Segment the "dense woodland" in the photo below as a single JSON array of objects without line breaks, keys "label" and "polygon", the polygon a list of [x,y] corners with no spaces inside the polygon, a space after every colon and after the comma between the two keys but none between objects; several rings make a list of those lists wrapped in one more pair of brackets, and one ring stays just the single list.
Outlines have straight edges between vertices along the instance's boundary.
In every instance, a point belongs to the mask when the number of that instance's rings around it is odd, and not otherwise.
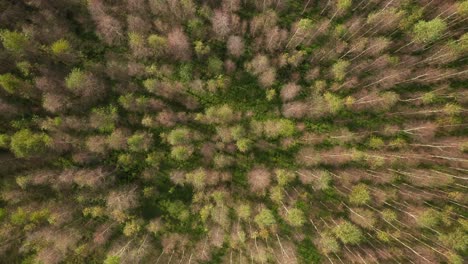
[{"label": "dense woodland", "polygon": [[468,256],[468,81],[468,0],[451,0],[0,0],[0,263],[11,264],[102,263],[107,264],[162,263],[332,263],[466,263]]}]

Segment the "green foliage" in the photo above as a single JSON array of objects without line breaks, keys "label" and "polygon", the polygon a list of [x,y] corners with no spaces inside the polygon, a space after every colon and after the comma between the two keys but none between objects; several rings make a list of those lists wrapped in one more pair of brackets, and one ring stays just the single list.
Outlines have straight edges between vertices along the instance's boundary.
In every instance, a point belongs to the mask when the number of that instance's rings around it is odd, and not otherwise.
[{"label": "green foliage", "polygon": [[0,30],[0,38],[5,49],[13,53],[22,53],[26,47],[29,41],[29,37],[28,36],[24,34],[19,32],[6,30],[2,30],[1,32]]},{"label": "green foliage", "polygon": [[222,73],[223,67],[223,61],[216,57],[210,57],[208,60],[207,65],[207,69],[210,74],[215,76]]},{"label": "green foliage", "polygon": [[[468,38],[461,22],[468,17],[468,1],[426,1],[404,0],[388,5],[359,0],[307,1],[258,1],[74,0],[62,5],[51,6],[0,1],[3,28],[0,32],[0,179],[0,241],[5,241],[0,258],[2,263],[107,263],[186,262],[192,255],[192,262],[225,263],[231,258],[236,262],[277,262],[320,263],[329,262],[352,263],[360,260],[346,248],[377,244],[379,249],[405,261],[408,248],[431,248],[442,253],[436,260],[462,264],[468,249],[468,222],[464,210],[463,163],[468,146],[465,122],[465,69]],[[373,254],[374,262],[392,262],[382,254]],[[395,229],[402,221],[412,237]],[[400,196],[406,188],[414,196],[413,200]],[[407,211],[417,218],[407,222]],[[429,195],[431,189],[445,195]]]},{"label": "green foliage", "polygon": [[190,158],[192,154],[192,152],[190,148],[185,146],[176,146],[174,147],[173,147],[170,154],[173,159],[180,161],[184,161]]},{"label": "green foliage", "polygon": [[321,251],[326,254],[339,252],[340,248],[340,246],[338,242],[332,235],[327,232],[328,233],[324,233],[320,238],[319,242]]},{"label": "green foliage", "polygon": [[298,246],[297,249],[299,257],[300,257],[301,263],[308,264],[317,264],[322,263],[322,258],[321,256],[314,245],[310,239],[306,238],[307,239],[302,240]]},{"label": "green foliage", "polygon": [[419,21],[414,27],[413,32],[415,41],[423,43],[426,43],[434,41],[441,37],[446,30],[447,28],[446,22],[445,22],[440,18],[436,18],[430,21]]},{"label": "green foliage", "polygon": [[23,225],[27,223],[28,219],[28,215],[26,211],[22,208],[17,208],[17,210],[10,215],[10,220],[12,224],[17,225]]},{"label": "green foliage", "polygon": [[128,138],[127,143],[129,147],[130,150],[136,152],[144,152],[148,151],[151,147],[153,141],[150,135],[146,133],[140,132],[141,133],[136,133],[130,137]]},{"label": "green foliage", "polygon": [[136,220],[132,220],[128,222],[127,222],[124,227],[123,232],[124,235],[129,237],[132,236],[136,235],[141,229],[141,227],[140,223]]},{"label": "green foliage", "polygon": [[32,66],[30,62],[26,61],[21,61],[17,63],[16,62],[16,66],[21,73],[25,76],[29,76],[31,73]]},{"label": "green foliage", "polygon": [[153,35],[148,36],[147,41],[150,47],[156,55],[159,55],[164,53],[166,48],[167,48],[167,39],[164,37],[155,34],[151,34]]},{"label": "green foliage", "polygon": [[306,18],[302,18],[298,23],[298,28],[302,30],[307,30],[312,28],[313,26],[313,21],[310,19]]},{"label": "green foliage", "polygon": [[8,135],[4,134],[0,134],[0,148],[9,148],[10,141],[10,137]]},{"label": "green foliage", "polygon": [[389,233],[388,233],[384,231],[378,231],[377,234],[377,238],[381,241],[387,243],[389,243],[391,241],[391,237],[390,237]]},{"label": "green foliage", "polygon": [[464,0],[466,1],[463,1],[459,3],[458,4],[457,9],[457,13],[462,16],[464,17],[468,17],[468,1]]},{"label": "green foliage", "polygon": [[359,244],[362,240],[363,239],[361,230],[359,228],[352,224],[346,221],[344,221],[333,228],[333,232],[337,238],[341,240],[344,244]]},{"label": "green foliage", "polygon": [[231,122],[234,118],[234,111],[229,105],[225,104],[224,105],[216,106],[211,107],[207,109],[205,113],[206,119],[210,122],[219,124],[222,123],[227,123]]},{"label": "green foliage", "polygon": [[237,214],[240,219],[246,220],[250,218],[251,214],[251,208],[249,204],[240,204],[237,208]]},{"label": "green foliage", "polygon": [[206,55],[210,53],[211,49],[209,45],[205,45],[202,41],[195,41],[194,43],[195,47],[194,48],[197,55],[201,56]]},{"label": "green foliage", "polygon": [[375,149],[380,149],[385,146],[385,142],[380,138],[374,136],[369,139],[369,143],[368,144],[370,148]]},{"label": "green foliage", "polygon": [[295,131],[295,127],[294,122],[288,119],[272,119],[263,122],[263,131],[266,137],[271,139],[275,139],[279,137],[286,137],[291,136],[293,135]]},{"label": "green foliage", "polygon": [[339,112],[344,107],[344,103],[342,99],[339,97],[328,92],[324,94],[324,97],[328,105],[330,112],[330,113],[335,114]]},{"label": "green foliage", "polygon": [[448,260],[450,264],[463,264],[464,262],[463,257],[452,252],[448,254]]},{"label": "green foliage", "polygon": [[440,233],[439,238],[446,246],[458,251],[463,252],[467,250],[468,248],[468,236],[467,232],[460,228],[457,228],[456,230],[447,234],[441,234]]},{"label": "green foliage", "polygon": [[396,220],[397,218],[397,216],[395,212],[389,209],[384,209],[381,213],[383,218],[387,221],[390,222],[392,222]]},{"label": "green foliage", "polygon": [[441,221],[441,213],[433,209],[428,209],[424,211],[417,219],[418,224],[422,227],[430,228],[434,227],[440,223]]},{"label": "green foliage", "polygon": [[70,51],[71,47],[70,43],[65,39],[61,39],[56,41],[51,45],[51,50],[54,55],[60,55],[66,53]]},{"label": "green foliage", "polygon": [[28,129],[22,129],[14,134],[11,138],[11,142],[10,146],[11,150],[15,155],[17,157],[21,158],[25,158],[41,154],[47,149],[51,142],[51,138],[47,135],[43,133],[34,133]]},{"label": "green foliage", "polygon": [[335,80],[340,81],[344,80],[345,76],[346,76],[346,72],[349,66],[350,66],[350,62],[343,60],[338,60],[332,67],[332,72],[335,79]]},{"label": "green foliage", "polygon": [[167,139],[169,143],[169,144],[174,145],[186,144],[190,142],[190,137],[189,139],[190,131],[190,130],[186,128],[178,128],[173,130],[168,134]]},{"label": "green foliage", "polygon": [[168,214],[168,216],[179,221],[184,222],[188,220],[190,216],[190,212],[188,208],[182,201],[178,200],[171,202],[173,201],[164,200],[166,201],[161,201],[160,205]]},{"label": "green foliage", "polygon": [[14,75],[10,73],[5,73],[7,74],[1,74],[0,77],[0,84],[3,88],[3,89],[9,93],[14,93],[19,87],[22,83],[22,81]]},{"label": "green foliage", "polygon": [[120,264],[121,262],[121,258],[120,256],[110,255],[108,256],[107,256],[103,263],[104,264]]},{"label": "green foliage", "polygon": [[193,70],[193,68],[192,64],[186,63],[184,65],[183,63],[179,69],[179,76],[180,80],[184,82],[190,82],[188,81],[192,80]]},{"label": "green foliage", "polygon": [[263,208],[255,217],[254,220],[256,224],[260,227],[267,227],[276,224],[276,220],[271,210]]},{"label": "green foliage", "polygon": [[65,79],[65,84],[67,88],[73,90],[79,88],[85,80],[86,79],[86,75],[82,70],[78,68],[74,68]]},{"label": "green foliage", "polygon": [[295,208],[291,208],[293,209],[289,209],[286,214],[286,220],[291,226],[296,227],[300,227],[304,224],[306,219],[305,218],[304,212],[302,210]]},{"label": "green foliage", "polygon": [[193,185],[195,189],[201,190],[205,187],[206,179],[206,172],[201,169],[193,172],[189,173],[186,174],[186,180]]},{"label": "green foliage", "polygon": [[237,148],[242,152],[247,152],[251,148],[252,142],[250,139],[244,138],[240,138],[236,143]]},{"label": "green foliage", "polygon": [[294,180],[296,176],[294,172],[283,169],[278,169],[274,171],[276,172],[275,173],[277,180],[279,186],[285,186],[289,183]]},{"label": "green foliage", "polygon": [[97,123],[96,126],[99,131],[104,133],[108,133],[112,132],[115,128],[115,124],[118,118],[118,114],[117,109],[115,106],[109,106],[107,107],[102,107],[93,109],[91,113],[92,113],[92,119],[95,119]]},{"label": "green foliage", "polygon": [[4,208],[0,208],[0,221],[4,220],[3,219],[6,215],[6,210]]},{"label": "green foliage", "polygon": [[350,8],[352,3],[352,0],[338,0],[337,5],[337,9],[341,11],[344,11]]},{"label": "green foliage", "polygon": [[366,203],[370,201],[370,194],[366,185],[364,184],[359,184],[355,186],[354,186],[349,196],[349,199],[350,203],[357,205],[361,205]]}]

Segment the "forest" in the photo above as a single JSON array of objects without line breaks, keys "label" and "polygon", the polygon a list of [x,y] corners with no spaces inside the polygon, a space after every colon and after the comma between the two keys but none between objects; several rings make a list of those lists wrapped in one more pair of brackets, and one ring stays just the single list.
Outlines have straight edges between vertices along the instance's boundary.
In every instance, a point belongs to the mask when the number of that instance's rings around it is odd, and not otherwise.
[{"label": "forest", "polygon": [[0,264],[270,264],[430,263],[462,264],[468,262],[468,0],[0,0]]}]

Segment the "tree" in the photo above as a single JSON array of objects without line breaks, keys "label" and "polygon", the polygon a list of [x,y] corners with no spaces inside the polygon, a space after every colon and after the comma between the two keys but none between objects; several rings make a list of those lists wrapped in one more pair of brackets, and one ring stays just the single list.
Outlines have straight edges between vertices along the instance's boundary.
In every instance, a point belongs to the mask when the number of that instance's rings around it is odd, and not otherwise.
[{"label": "tree", "polygon": [[340,248],[340,246],[336,239],[330,234],[327,232],[326,232],[321,235],[321,236],[318,243],[319,245],[319,249],[325,254],[335,253],[339,252]]},{"label": "tree", "polygon": [[347,69],[350,65],[350,62],[343,60],[339,59],[332,67],[332,73],[334,77],[337,81],[343,81],[346,75]]},{"label": "tree", "polygon": [[446,22],[440,18],[436,18],[430,21],[420,21],[416,24],[415,25],[413,29],[414,38],[416,42],[425,43],[431,42],[436,40],[441,37],[444,32],[447,28]]},{"label": "tree", "polygon": [[241,205],[237,206],[236,211],[239,218],[243,220],[248,220],[251,216],[251,208],[249,204],[239,204]]},{"label": "tree", "polygon": [[205,44],[201,41],[195,41],[194,44],[194,49],[196,54],[200,57],[201,57],[210,53],[211,49],[209,45]]},{"label": "tree", "polygon": [[373,136],[369,140],[368,146],[373,149],[380,149],[385,146],[385,143],[381,138]]},{"label": "tree", "polygon": [[293,122],[291,120],[287,119],[271,119],[273,120],[268,120],[264,122],[264,133],[266,137],[271,139],[275,139],[279,137],[288,137],[293,135],[295,131],[295,127]]},{"label": "tree", "polygon": [[421,227],[432,228],[439,224],[441,221],[441,213],[431,208],[426,210],[419,215],[417,219],[417,222]]},{"label": "tree", "polygon": [[6,92],[11,93],[11,94],[16,92],[20,87],[22,85],[22,81],[14,75],[10,73],[5,73],[7,74],[1,74],[0,77],[0,84]]},{"label": "tree", "polygon": [[239,150],[239,151],[243,152],[247,152],[251,148],[252,142],[250,139],[244,138],[240,138],[242,139],[237,140],[236,145]]},{"label": "tree", "polygon": [[120,264],[121,262],[121,257],[119,256],[112,255],[108,255],[104,261],[104,264]]},{"label": "tree", "polygon": [[173,130],[168,134],[167,139],[170,145],[181,145],[186,144],[190,142],[190,130],[186,128],[178,128]]},{"label": "tree", "polygon": [[368,190],[368,187],[364,184],[359,184],[355,186],[354,186],[349,195],[349,200],[352,204],[361,205],[366,203],[370,201],[370,194]]},{"label": "tree", "polygon": [[271,173],[264,167],[254,167],[248,174],[248,181],[250,186],[250,190],[253,192],[261,193],[265,191],[269,186],[271,182]]},{"label": "tree", "polygon": [[3,31],[0,31],[0,38],[2,42],[4,48],[10,52],[17,54],[20,54],[25,51],[26,48],[29,42],[29,38],[26,34],[14,31],[5,30],[1,30]]},{"label": "tree", "polygon": [[279,186],[285,186],[292,181],[294,181],[296,177],[295,173],[294,172],[283,169],[276,169],[275,171],[275,175]]},{"label": "tree", "polygon": [[358,244],[362,241],[363,237],[362,238],[362,233],[360,229],[354,225],[346,221],[343,221],[343,222],[334,227],[333,230],[332,230],[336,237],[341,240],[344,244],[352,244],[350,245]]},{"label": "tree", "polygon": [[126,236],[135,236],[141,229],[141,223],[138,223],[141,221],[135,220],[133,219],[125,224],[123,231],[123,234]]},{"label": "tree", "polygon": [[305,218],[304,213],[302,210],[295,208],[291,208],[293,209],[289,209],[286,213],[286,220],[291,226],[296,227],[300,227],[304,224],[306,219]]},{"label": "tree", "polygon": [[298,41],[299,42],[295,45],[299,45],[300,43],[304,38],[304,37],[308,31],[312,29],[314,25],[311,19],[305,18],[302,19],[301,18],[297,24],[296,29],[291,37],[289,41],[286,45],[286,48],[288,48],[291,43],[298,34],[303,35]]},{"label": "tree", "polygon": [[205,117],[207,121],[211,123],[220,124],[232,122],[235,118],[234,112],[232,108],[228,105],[226,104],[222,104],[224,105],[209,107],[205,112]]},{"label": "tree", "polygon": [[227,41],[227,47],[228,53],[235,57],[239,57],[243,54],[244,50],[244,44],[243,39],[239,36],[230,36]]},{"label": "tree", "polygon": [[206,173],[203,169],[199,169],[185,175],[187,182],[191,183],[197,190],[203,190],[205,186],[206,182],[206,177],[207,177]]},{"label": "tree", "polygon": [[129,147],[130,150],[136,152],[146,152],[150,149],[153,142],[152,135],[148,133],[144,132],[138,132],[128,138],[127,143]]},{"label": "tree", "polygon": [[152,34],[148,36],[147,41],[149,46],[152,50],[155,55],[158,56],[164,54],[167,50],[168,45],[168,41],[167,38],[154,34]]},{"label": "tree", "polygon": [[11,150],[15,155],[17,157],[21,158],[25,158],[41,154],[45,152],[47,148],[51,143],[52,141],[50,137],[44,133],[35,133],[27,129],[23,129],[16,132],[11,138],[11,142],[10,146]]},{"label": "tree", "polygon": [[222,73],[223,67],[223,61],[222,61],[218,58],[214,56],[213,56],[208,59],[207,66],[208,73],[214,76],[216,76]]},{"label": "tree", "polygon": [[174,59],[182,61],[187,61],[190,59],[191,55],[191,46],[187,36],[185,34],[182,30],[181,28],[175,28],[168,34],[167,39],[168,50],[171,55],[172,55]]},{"label": "tree", "polygon": [[0,134],[0,148],[9,148],[10,142],[10,136],[9,136],[5,134]]},{"label": "tree", "polygon": [[331,93],[327,92],[324,94],[324,98],[326,102],[328,105],[329,112],[332,114],[337,114],[344,106],[343,100],[337,96]]},{"label": "tree", "polygon": [[293,83],[287,83],[281,90],[280,95],[283,102],[289,101],[295,98],[299,93],[301,89],[302,88],[298,85]]},{"label": "tree", "polygon": [[271,210],[264,208],[255,216],[254,220],[257,225],[262,228],[263,228],[276,224],[276,221],[274,216],[271,211]]},{"label": "tree", "polygon": [[70,51],[71,47],[70,43],[65,39],[59,39],[52,44],[50,49],[51,49],[52,54],[56,55],[57,56],[68,53]]},{"label": "tree", "polygon": [[184,161],[190,158],[191,157],[193,152],[192,149],[186,146],[176,146],[171,149],[171,154],[170,152],[171,157],[179,161]]},{"label": "tree", "polygon": [[213,31],[218,38],[223,39],[228,35],[231,30],[231,23],[229,15],[225,12],[221,10],[215,10],[212,19],[212,27]]},{"label": "tree", "polygon": [[103,133],[109,133],[115,130],[115,124],[118,119],[117,107],[110,105],[112,106],[98,108],[94,108],[91,113],[90,120],[90,126],[98,130]]},{"label": "tree", "polygon": [[458,251],[463,252],[468,248],[468,235],[462,228],[458,228],[454,230],[454,231],[447,234],[440,234],[439,236],[439,240],[443,242],[444,244],[445,245],[453,249]]}]

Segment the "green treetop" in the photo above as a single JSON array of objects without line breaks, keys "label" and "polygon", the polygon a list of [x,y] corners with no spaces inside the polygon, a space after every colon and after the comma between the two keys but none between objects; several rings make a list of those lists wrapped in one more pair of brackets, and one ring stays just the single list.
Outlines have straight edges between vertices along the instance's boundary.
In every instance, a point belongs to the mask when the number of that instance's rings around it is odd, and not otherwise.
[{"label": "green treetop", "polygon": [[22,83],[22,81],[14,75],[10,73],[5,73],[7,74],[1,74],[0,77],[0,86],[2,86],[5,91],[11,94],[12,93],[14,93],[19,87]]},{"label": "green treetop", "polygon": [[254,220],[257,224],[257,225],[261,227],[265,227],[270,226],[276,224],[276,221],[274,216],[271,210],[263,208],[255,217]]},{"label": "green treetop", "polygon": [[358,244],[362,239],[362,232],[359,228],[352,224],[346,221],[334,227],[333,232],[337,238],[341,240],[344,244]]},{"label": "green treetop", "polygon": [[59,40],[58,40],[51,45],[51,50],[54,55],[58,55],[66,53],[71,49],[70,43],[66,40],[65,39],[61,39]]},{"label": "green treetop", "polygon": [[441,37],[447,28],[446,22],[439,18],[437,18],[430,21],[420,21],[414,26],[413,31],[415,41],[421,43],[425,43],[434,41]]},{"label": "green treetop", "polygon": [[301,227],[305,222],[305,216],[303,211],[299,209],[295,208],[291,208],[293,209],[289,209],[286,214],[286,220],[291,226],[296,227]]},{"label": "green treetop", "polygon": [[349,201],[353,204],[359,205],[367,203],[369,200],[370,202],[370,194],[368,190],[368,187],[364,184],[359,184],[355,186],[354,187],[349,196]]},{"label": "green treetop", "polygon": [[17,157],[22,158],[28,157],[40,154],[44,152],[47,148],[47,147],[51,142],[51,138],[47,135],[43,133],[34,133],[28,129],[22,129],[14,134],[11,138],[11,142],[10,146],[11,150]]},{"label": "green treetop", "polygon": [[14,31],[4,30],[0,32],[0,39],[5,49],[13,53],[19,53],[23,52],[27,45],[29,40],[28,36],[22,33]]}]

